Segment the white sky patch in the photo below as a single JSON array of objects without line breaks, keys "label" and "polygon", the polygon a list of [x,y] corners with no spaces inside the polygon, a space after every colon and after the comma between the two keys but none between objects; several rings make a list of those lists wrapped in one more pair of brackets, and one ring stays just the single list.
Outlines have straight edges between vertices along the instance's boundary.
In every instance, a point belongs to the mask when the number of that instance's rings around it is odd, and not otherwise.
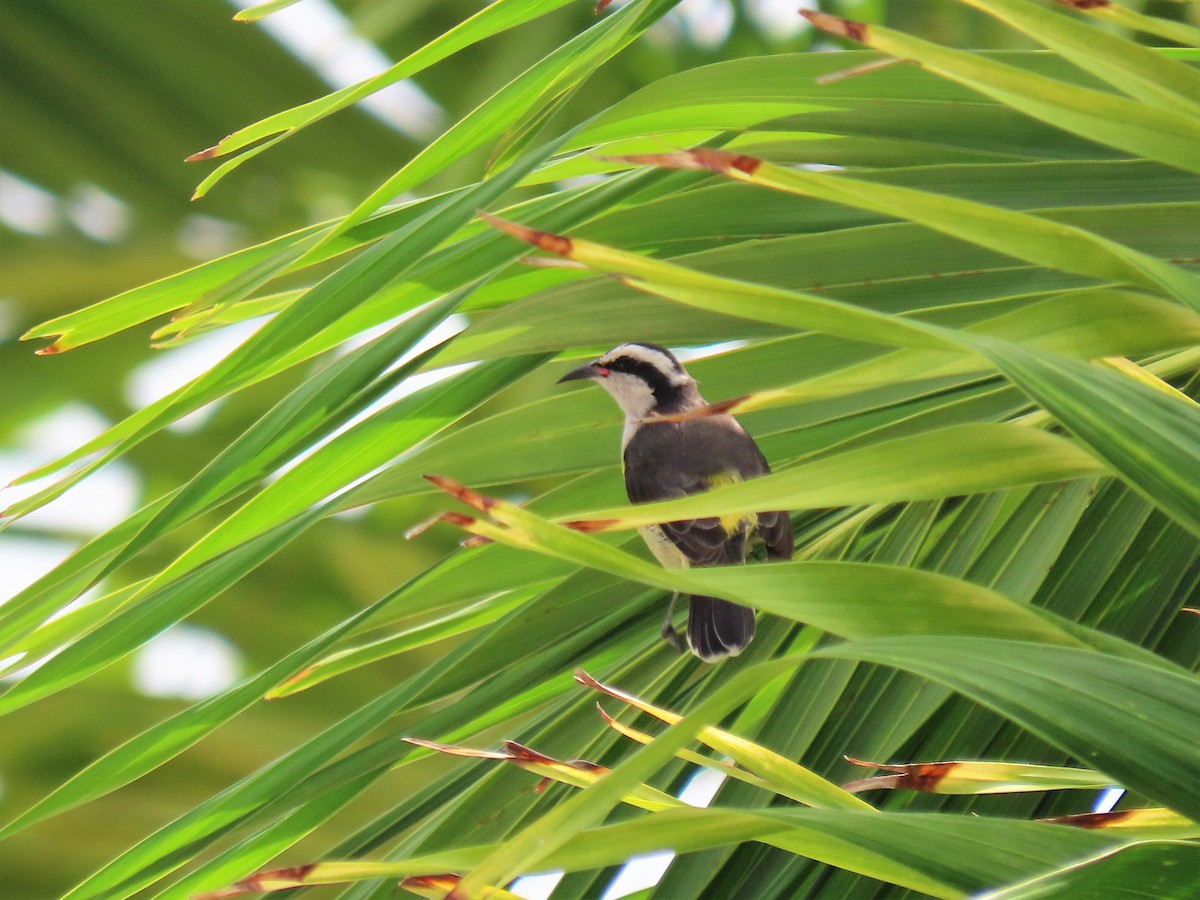
[{"label": "white sky patch", "polygon": [[509,888],[510,892],[526,900],[548,900],[565,874],[561,869],[549,872],[536,874],[519,878]]},{"label": "white sky patch", "polygon": [[730,341],[690,348],[682,348],[677,351],[673,351],[679,360],[686,363],[694,360],[719,355],[746,346],[748,342],[743,340]]},{"label": "white sky patch", "polygon": [[684,40],[704,49],[712,49],[720,46],[729,38],[736,15],[731,0],[682,0],[673,10],[653,24],[645,33],[645,39],[666,49],[677,47]]},{"label": "white sky patch", "polygon": [[[134,409],[145,407],[188,383],[208,370],[251,336],[265,320],[259,318],[232,324],[201,336],[180,346],[161,351],[131,372],[125,387],[125,399]],[[168,426],[169,429],[180,433],[189,433],[204,425],[215,411],[219,400],[202,407]]]},{"label": "white sky patch", "polygon": [[75,186],[66,200],[66,215],[73,225],[86,236],[98,242],[111,243],[119,241],[127,235],[131,222],[130,209],[122,200],[93,184],[88,183]]},{"label": "white sky patch", "polygon": [[[466,316],[454,312],[431,329],[429,333],[418,342],[411,351],[397,360],[397,365],[456,335],[465,329],[468,323]],[[427,306],[427,304],[408,311],[381,324],[365,330],[344,342],[336,351],[337,356],[344,355],[370,342],[415,315]]]},{"label": "white sky patch", "polygon": [[[123,463],[113,463],[85,479],[51,503],[22,518],[14,530],[0,534],[0,604],[8,601],[64,561],[77,548],[77,541],[68,537],[24,536],[18,530],[23,527],[72,535],[99,533],[124,519],[136,509],[142,486],[134,470]],[[29,424],[18,435],[18,449],[0,452],[0,484],[7,483],[49,459],[55,458],[101,433],[110,424],[97,411],[83,404],[71,403]],[[0,494],[0,507],[5,507],[53,483],[57,474],[28,485],[5,488]],[[101,592],[93,588],[49,618],[55,618],[95,599]],[[50,657],[3,676],[9,682],[26,676]]]},{"label": "white sky patch", "polygon": [[213,630],[186,624],[178,624],[155,637],[137,652],[133,660],[132,679],[136,690],[149,697],[202,700],[230,686],[241,676],[242,656],[229,641]]},{"label": "white sky patch", "polygon": [[[602,900],[615,900],[657,885],[664,875],[675,855],[672,851],[662,851],[654,853],[633,857],[619,871],[602,896]],[[704,808],[710,805],[726,776],[712,769],[702,768],[685,784],[679,795],[680,800],[693,807]]]},{"label": "white sky patch", "polygon": [[1099,795],[1093,807],[1093,812],[1098,813],[1106,813],[1113,810],[1125,792],[1124,788],[1114,787],[1106,790]]},{"label": "white sky patch", "polygon": [[[104,467],[73,487],[53,502],[20,520],[29,527],[71,533],[97,533],[118,523],[135,510],[141,490],[140,482],[133,468],[117,461]],[[61,456],[101,433],[109,426],[108,421],[91,407],[80,403],[70,403],[28,425],[18,436],[18,449],[0,452],[0,485],[4,485],[48,460]],[[4,488],[0,493],[0,507],[5,507],[46,487],[61,477],[61,473],[25,485]],[[0,596],[8,586],[7,570],[0,568]]]},{"label": "white sky patch", "polygon": [[[68,557],[77,546],[72,542],[41,537],[26,537],[8,533],[0,535],[0,605],[16,596]],[[0,681],[16,682],[30,674],[59,652],[55,651],[29,664],[0,676]],[[53,620],[91,602],[103,592],[98,588],[92,588],[47,618]],[[0,670],[18,662],[25,654],[21,653],[0,660]]]},{"label": "white sky patch", "polygon": [[64,560],[76,548],[73,542],[42,538],[25,537],[15,534],[5,533],[0,535],[0,602],[6,601],[33,583],[44,574]]},{"label": "white sky patch", "polygon": [[26,654],[20,653],[0,660],[0,668],[4,669],[4,674],[0,675],[0,683],[11,684],[21,681],[40,668],[61,652],[62,647],[57,649],[21,668],[10,669],[10,667],[17,664]]},{"label": "white sky patch", "polygon": [[[280,44],[315,71],[331,86],[340,89],[375,76],[390,68],[393,63],[375,44],[354,33],[351,23],[336,6],[326,0],[306,0],[265,17],[257,23]],[[404,79],[362,99],[359,104],[380,120],[413,138],[426,139],[436,133],[444,118],[442,109],[412,79]],[[244,9],[258,5],[261,0],[230,0],[233,6]]]},{"label": "white sky patch", "polygon": [[0,222],[15,231],[36,236],[48,235],[56,229],[59,223],[56,195],[35,183],[0,169]]},{"label": "white sky patch", "polygon": [[746,8],[749,18],[762,33],[770,39],[782,42],[794,37],[801,32],[811,28],[810,23],[797,12],[802,9],[814,10],[818,8],[817,0],[746,0]]},{"label": "white sky patch", "polygon": [[[423,388],[441,381],[478,364],[473,362],[449,366],[411,376],[368,406],[333,432],[304,450],[268,476],[267,481],[273,482],[311,456],[321,448],[356,425],[401,399]],[[339,493],[344,493],[371,477],[385,466],[365,475],[343,488]]]},{"label": "white sky patch", "polygon": [[205,261],[228,254],[242,246],[245,242],[246,231],[238,224],[205,214],[190,214],[180,221],[176,235],[176,241],[181,253],[199,261]]},{"label": "white sky patch", "polygon": [[730,0],[683,0],[672,13],[681,19],[686,37],[693,44],[703,49],[714,49],[724,44],[731,32],[735,18],[735,10]]},{"label": "white sky patch", "polygon": [[[464,363],[411,375],[327,436],[304,450],[269,476],[267,481],[274,481],[340,435],[364,420],[412,393],[473,367],[478,363]],[[426,350],[460,333],[468,323],[467,317],[457,313],[449,316],[418,341],[408,353],[404,354],[390,367],[391,371]],[[359,348],[419,312],[424,307],[420,307],[366,331],[345,342],[338,351],[343,354]],[[351,517],[362,514],[362,510],[357,508],[337,514]],[[348,490],[371,476],[367,474],[343,490]]]}]

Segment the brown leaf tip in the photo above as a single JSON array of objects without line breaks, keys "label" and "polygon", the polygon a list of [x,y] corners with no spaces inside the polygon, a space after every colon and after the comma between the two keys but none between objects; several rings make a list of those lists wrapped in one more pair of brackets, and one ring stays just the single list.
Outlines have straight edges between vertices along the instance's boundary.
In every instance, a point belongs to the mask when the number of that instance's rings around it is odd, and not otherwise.
[{"label": "brown leaf tip", "polygon": [[259,872],[238,881],[229,889],[200,896],[204,898],[214,898],[232,896],[236,893],[263,892],[277,889],[277,883],[284,883],[298,886],[303,884],[307,876],[316,868],[317,864],[311,863],[302,865]]},{"label": "brown leaf tip", "polygon": [[933,792],[939,783],[945,779],[959,764],[955,762],[940,762],[934,763],[919,764],[907,767],[903,774],[903,786],[911,789],[928,792]]},{"label": "brown leaf tip", "polygon": [[1089,813],[1040,819],[1039,821],[1048,824],[1058,824],[1093,830],[1111,827],[1129,818],[1135,814],[1136,810],[1132,809],[1097,813]]},{"label": "brown leaf tip", "polygon": [[424,534],[434,525],[443,521],[442,515],[438,514],[413,525],[404,532],[403,536],[406,541],[411,541],[416,539]]},{"label": "brown leaf tip", "polygon": [[447,755],[478,759],[507,760],[511,759],[511,754],[507,752],[482,750],[455,745],[448,745],[416,737],[406,736],[401,739],[405,742],[427,749],[434,750]]},{"label": "brown leaf tip", "polygon": [[594,14],[598,16],[609,6],[612,0],[598,0],[594,9]]},{"label": "brown leaf tip", "polygon": [[1111,4],[1111,0],[1057,0],[1060,4],[1081,10],[1088,10],[1109,7]]},{"label": "brown leaf tip", "polygon": [[848,762],[854,765],[866,768],[886,769],[893,768],[886,765],[859,759],[843,753],[843,759]]},{"label": "brown leaf tip", "polygon": [[506,740],[501,743],[507,754],[508,759],[518,764],[528,764],[559,765],[560,761],[515,741]]},{"label": "brown leaf tip", "polygon": [[219,144],[218,144],[192,154],[184,159],[188,163],[202,161],[215,158],[219,152]]},{"label": "brown leaf tip", "polygon": [[569,256],[573,251],[573,245],[571,239],[565,236],[531,228],[526,226],[504,220],[483,211],[478,211],[478,216],[492,226],[526,243],[545,251],[558,255]]},{"label": "brown leaf tip", "polygon": [[576,520],[565,522],[564,526],[572,530],[584,533],[603,531],[610,528],[619,521],[616,519],[600,519],[596,520]]},{"label": "brown leaf tip", "polygon": [[46,356],[55,355],[63,352],[63,348],[57,341],[46,347],[39,349],[34,352],[36,356]]},{"label": "brown leaf tip", "polygon": [[624,162],[642,165],[652,165],[660,168],[705,170],[720,174],[727,175],[736,170],[750,176],[762,165],[762,160],[752,157],[709,148],[701,147],[672,153],[601,157],[602,160]]},{"label": "brown leaf tip", "polygon": [[574,674],[575,682],[626,703],[634,702],[636,698],[629,694],[607,685],[597,680],[579,668]]},{"label": "brown leaf tip", "polygon": [[889,790],[902,787],[901,780],[903,776],[890,775],[886,776],[879,776],[847,782],[841,785],[841,789],[850,794],[857,794],[872,790]]},{"label": "brown leaf tip", "polygon": [[667,423],[689,421],[693,419],[729,414],[751,398],[751,395],[743,395],[738,397],[712,403],[683,412],[665,415],[658,415],[646,417],[642,422]]},{"label": "brown leaf tip", "polygon": [[583,669],[579,668],[573,672],[573,677],[576,682],[581,685],[598,690],[603,690],[601,683],[595,679]]},{"label": "brown leaf tip", "polygon": [[464,485],[448,477],[430,474],[424,474],[423,478],[448,494],[482,512],[486,512],[497,503],[493,498],[482,495],[468,488]]},{"label": "brown leaf tip", "polygon": [[854,758],[847,755],[845,759],[854,765],[878,769],[896,774],[874,777],[851,782],[843,785],[843,789],[851,793],[877,789],[904,789],[928,792],[934,792],[938,784],[959,764],[955,762],[943,762],[897,765],[875,763]]},{"label": "brown leaf tip", "polygon": [[813,26],[836,36],[844,37],[859,42],[865,42],[867,34],[867,28],[865,24],[814,10],[800,10],[801,15],[805,17]]},{"label": "brown leaf tip", "polygon": [[707,148],[696,148],[688,152],[700,167],[719,174],[730,174],[731,170],[735,170],[751,176],[761,166],[761,160],[753,157]]},{"label": "brown leaf tip", "polygon": [[726,414],[735,409],[747,400],[748,396],[741,396],[721,401],[715,402],[708,405],[705,409],[705,414],[713,416]]}]

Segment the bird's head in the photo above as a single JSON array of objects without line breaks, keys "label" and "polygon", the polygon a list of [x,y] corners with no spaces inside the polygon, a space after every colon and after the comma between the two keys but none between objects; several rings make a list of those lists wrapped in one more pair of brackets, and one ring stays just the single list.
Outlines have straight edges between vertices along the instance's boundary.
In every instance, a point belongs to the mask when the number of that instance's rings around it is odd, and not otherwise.
[{"label": "bird's head", "polygon": [[559,379],[559,383],[575,380],[593,380],[606,389],[629,418],[641,418],[648,415],[678,412],[702,403],[694,380],[670,351],[660,345],[648,343],[627,343],[614,348],[593,361],[572,370]]}]

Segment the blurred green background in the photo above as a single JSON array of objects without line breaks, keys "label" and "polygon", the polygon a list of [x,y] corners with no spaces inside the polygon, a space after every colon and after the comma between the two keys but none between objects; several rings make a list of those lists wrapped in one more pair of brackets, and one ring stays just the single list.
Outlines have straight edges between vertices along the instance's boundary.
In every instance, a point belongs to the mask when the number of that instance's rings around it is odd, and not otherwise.
[{"label": "blurred green background", "polygon": [[[360,107],[332,117],[245,165],[199,203],[188,199],[209,164],[184,164],[184,158],[238,127],[371,75],[478,10],[483,3],[454,0],[307,0],[259,25],[234,23],[228,0],[0,0],[0,484],[60,454],[207,367],[249,332],[218,332],[177,349],[154,350],[144,328],[63,355],[40,358],[16,338],[39,322],[240,247],[344,213],[404,162],[430,137],[594,18],[586,0],[481,45]],[[203,612],[101,675],[5,719],[0,737],[0,815],[7,819],[128,736],[269,661],[420,571],[445,551],[452,536],[435,533],[419,543],[405,543],[401,533],[431,510],[408,502],[335,519],[306,534]],[[30,829],[0,845],[0,897],[49,898],[196,799],[205,798],[402,676],[385,663],[284,701],[257,706],[174,762],[115,794]],[[0,602],[33,580],[85,540],[193,474],[261,412],[263,397],[279,395],[279,385],[247,390],[143,445],[51,506],[0,533]],[[721,59],[788,50],[822,49],[795,13],[796,0],[687,0],[676,14],[591,80],[560,114],[575,119],[672,72]],[[1022,46],[1013,34],[947,0],[823,3],[824,8],[863,20],[883,21],[955,47]],[[200,532],[183,529],[138,562],[148,572],[164,564]],[[431,664],[445,648],[434,646],[425,657]],[[484,156],[460,164],[479,170]],[[376,790],[405,789],[384,780]]]}]

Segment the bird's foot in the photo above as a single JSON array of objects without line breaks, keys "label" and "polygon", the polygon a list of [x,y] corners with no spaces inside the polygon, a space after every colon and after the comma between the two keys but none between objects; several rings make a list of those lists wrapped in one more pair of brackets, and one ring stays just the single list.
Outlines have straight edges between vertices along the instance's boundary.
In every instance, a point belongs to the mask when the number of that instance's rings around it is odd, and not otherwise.
[{"label": "bird's foot", "polygon": [[675,607],[680,593],[677,591],[672,594],[662,625],[660,632],[662,639],[672,646],[677,653],[684,653],[684,647],[681,639],[672,622]]},{"label": "bird's foot", "polygon": [[673,626],[670,621],[665,621],[660,632],[662,639],[668,643],[676,652],[682,654],[685,649],[679,634]]}]

